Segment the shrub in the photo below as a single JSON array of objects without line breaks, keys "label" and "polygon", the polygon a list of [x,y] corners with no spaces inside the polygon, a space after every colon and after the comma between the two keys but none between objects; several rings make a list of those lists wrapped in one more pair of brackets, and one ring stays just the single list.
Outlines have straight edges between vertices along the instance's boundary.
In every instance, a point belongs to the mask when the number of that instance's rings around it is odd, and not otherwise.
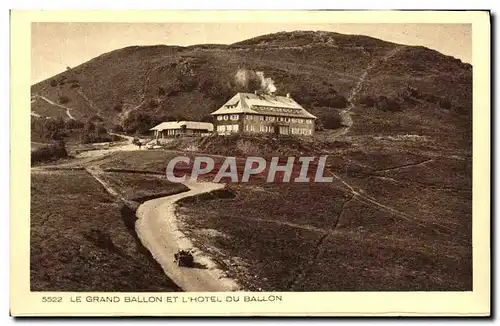
[{"label": "shrub", "polygon": [[59,103],[61,104],[65,104],[70,102],[70,101],[69,97],[68,97],[64,95],[63,95],[59,97]]},{"label": "shrub", "polygon": [[165,88],[161,87],[159,87],[158,90],[158,95],[160,96],[164,96],[166,95],[166,91]]},{"label": "shrub", "polygon": [[64,85],[66,83],[67,79],[67,77],[65,76],[61,76],[63,77],[60,77],[59,81],[59,85]]},{"label": "shrub", "polygon": [[342,95],[338,93],[335,89],[331,88],[322,88],[324,87],[316,88],[302,85],[294,92],[293,96],[295,100],[304,105],[309,105],[317,107],[345,108],[348,104],[347,99]]},{"label": "shrub", "polygon": [[381,110],[384,111],[396,112],[401,110],[400,104],[398,103],[396,99],[392,98],[388,98],[384,96],[381,96],[377,98],[376,103],[376,108]]},{"label": "shrub", "polygon": [[325,129],[337,129],[342,127],[343,126],[341,117],[337,114],[336,113],[332,113],[327,115],[323,117],[322,122],[322,127]]},{"label": "shrub", "polygon": [[61,117],[53,119],[35,118],[31,119],[31,129],[32,133],[38,136],[41,141],[48,141],[61,140],[67,135],[65,123]]},{"label": "shrub", "polygon": [[98,143],[109,142],[113,141],[113,139],[110,135],[106,134],[101,135],[93,134],[83,134],[81,138],[81,143],[83,144],[94,143]]},{"label": "shrub", "polygon": [[102,125],[96,125],[96,129],[95,130],[98,135],[108,134],[107,133],[107,132],[106,128]]},{"label": "shrub", "polygon": [[150,99],[149,103],[149,107],[151,108],[155,108],[159,106],[159,102],[158,100],[153,98],[154,99]]},{"label": "shrub", "polygon": [[441,99],[439,102],[439,107],[444,109],[448,109],[447,110],[451,109],[451,105],[450,101],[449,101],[445,99]]},{"label": "shrub", "polygon": [[[215,105],[218,106],[222,105],[226,101],[233,96],[236,92],[241,91],[248,92],[251,86],[247,88],[238,88],[231,84],[230,79],[223,79],[225,78],[217,79],[207,78],[201,80],[198,86],[198,90],[208,97],[215,101]],[[253,92],[254,89],[250,91]]]},{"label": "shrub", "polygon": [[359,104],[360,104],[366,107],[374,107],[375,103],[375,100],[371,97],[367,95],[362,95],[359,100]]},{"label": "shrub", "polygon": [[123,109],[123,105],[122,103],[118,103],[114,105],[113,110],[117,112],[121,112]]},{"label": "shrub", "polygon": [[347,99],[344,96],[337,94],[328,93],[322,96],[320,94],[317,99],[313,101],[313,105],[315,106],[322,107],[320,106],[335,108],[345,108],[348,103]]},{"label": "shrub", "polygon": [[123,132],[123,127],[120,125],[115,125],[112,127],[112,131],[116,133],[120,133]]},{"label": "shrub", "polygon": [[81,86],[77,83],[71,83],[73,84],[69,87],[72,88],[77,88]]},{"label": "shrub", "polygon": [[430,103],[437,104],[439,101],[439,97],[435,95],[431,94],[422,94],[422,98],[426,101]]},{"label": "shrub", "polygon": [[109,142],[122,139],[120,137],[113,135],[109,135],[106,129],[103,124],[97,123],[93,123],[95,122],[89,120],[85,123],[84,132],[81,136],[80,140],[82,144],[91,143],[96,143]]},{"label": "shrub", "polygon": [[50,86],[52,87],[56,87],[58,84],[57,80],[53,79],[51,79],[50,82]]},{"label": "shrub", "polygon": [[315,131],[323,131],[324,129],[323,122],[319,119],[318,119],[315,124]]},{"label": "shrub", "polygon": [[127,133],[132,134],[136,133],[143,134],[149,131],[149,129],[153,126],[156,121],[152,116],[146,113],[138,111],[133,111],[126,117],[122,123],[123,130]]},{"label": "shrub", "polygon": [[72,130],[77,129],[81,129],[83,128],[85,124],[81,121],[72,119],[69,119],[66,123],[66,129]]},{"label": "shrub", "polygon": [[67,151],[64,142],[60,141],[50,145],[39,147],[38,149],[31,151],[31,164],[47,161],[55,160],[55,159],[67,157]]},{"label": "shrub", "polygon": [[195,90],[198,85],[198,82],[194,76],[184,75],[180,75],[176,78],[178,78],[179,86],[181,91],[188,92]]},{"label": "shrub", "polygon": [[103,120],[103,118],[96,114],[89,118],[89,121],[96,122],[102,122]]}]

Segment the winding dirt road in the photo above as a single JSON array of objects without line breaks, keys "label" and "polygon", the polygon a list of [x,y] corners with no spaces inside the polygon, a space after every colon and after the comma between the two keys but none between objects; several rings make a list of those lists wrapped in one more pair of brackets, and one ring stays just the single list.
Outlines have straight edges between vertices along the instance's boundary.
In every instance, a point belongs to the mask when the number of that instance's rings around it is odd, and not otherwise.
[{"label": "winding dirt road", "polygon": [[[227,277],[208,256],[204,255],[199,249],[195,248],[191,242],[178,228],[175,210],[175,202],[183,198],[193,196],[214,190],[223,188],[224,184],[194,181],[189,180],[183,183],[191,190],[185,192],[147,201],[140,205],[137,211],[136,232],[143,245],[149,250],[155,259],[162,267],[167,276],[185,291],[208,292],[239,291],[240,287],[235,281]],[[127,139],[130,143],[118,146],[85,152],[77,155],[78,159],[83,159],[86,170],[93,177],[113,196],[127,204],[133,204],[122,197],[119,192],[115,189],[100,176],[105,172],[93,161],[117,151],[137,150],[137,146],[131,143],[133,137],[118,135]],[[179,249],[192,249],[195,260],[195,268],[178,267],[173,260],[173,256]]]},{"label": "winding dirt road", "polygon": [[[147,201],[138,207],[137,214],[136,231],[143,244],[151,253],[155,259],[162,267],[167,275],[180,287],[185,291],[208,292],[236,291],[240,289],[237,283],[228,277],[206,256],[192,245],[191,241],[178,229],[175,210],[175,202],[182,198],[193,196],[218,189],[223,188],[223,184],[200,182],[189,182],[183,183],[191,189],[187,192]],[[173,260],[174,253],[181,249],[194,249],[195,268],[178,267]]]}]

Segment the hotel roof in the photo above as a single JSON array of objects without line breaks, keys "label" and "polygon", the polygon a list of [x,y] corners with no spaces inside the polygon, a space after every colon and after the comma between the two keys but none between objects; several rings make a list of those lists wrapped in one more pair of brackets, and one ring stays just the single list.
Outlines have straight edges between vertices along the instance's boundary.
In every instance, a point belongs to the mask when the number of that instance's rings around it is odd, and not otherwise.
[{"label": "hotel roof", "polygon": [[238,93],[234,96],[219,109],[211,113],[212,115],[231,114],[245,113],[295,117],[310,118],[315,119],[316,117],[308,112],[299,104],[290,97],[286,96],[279,96],[263,94],[243,93]]},{"label": "hotel roof", "polygon": [[214,124],[205,122],[185,121],[178,121],[176,122],[173,121],[169,122],[163,122],[152,128],[149,130],[160,130],[158,131],[165,130],[179,129],[183,128],[190,129],[204,130],[213,131],[213,125]]}]

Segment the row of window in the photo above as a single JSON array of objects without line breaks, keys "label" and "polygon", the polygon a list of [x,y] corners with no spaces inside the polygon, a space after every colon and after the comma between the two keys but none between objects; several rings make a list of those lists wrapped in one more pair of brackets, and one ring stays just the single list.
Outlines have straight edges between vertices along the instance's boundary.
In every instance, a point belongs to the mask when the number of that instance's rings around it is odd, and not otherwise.
[{"label": "row of window", "polygon": [[274,132],[274,128],[271,126],[266,126],[262,125],[260,126],[250,125],[246,125],[245,127],[245,131],[254,132],[258,131],[263,132]]},{"label": "row of window", "polygon": [[[290,128],[282,126],[279,129],[279,133],[284,134],[288,134],[288,133],[300,135],[312,135],[312,130],[307,128]],[[251,125],[245,125],[245,131],[250,132],[275,133],[275,128],[271,126],[259,125],[261,126]],[[217,126],[217,133],[224,133],[239,132],[239,125],[235,124],[236,125],[221,125]]]},{"label": "row of window", "polygon": [[[284,134],[289,134],[287,133],[302,135],[309,135],[313,134],[311,129],[303,128],[291,128],[280,126],[279,129],[279,133]],[[275,132],[275,128],[271,126],[267,126],[263,125],[259,126],[251,125],[246,125],[245,127],[245,131],[250,132],[257,132],[257,131],[265,133],[273,133]]]},{"label": "row of window", "polygon": [[239,115],[218,115],[217,118],[217,120],[221,121],[222,120],[231,120],[235,121],[239,119]]},{"label": "row of window", "polygon": [[272,122],[276,121],[281,122],[304,123],[311,124],[313,120],[309,119],[294,118],[286,117],[265,116],[256,115],[252,116],[253,115],[249,115],[245,117],[249,120],[253,120],[268,121]]},{"label": "row of window", "polygon": [[239,129],[239,125],[235,124],[236,125],[221,125],[217,126],[217,132],[223,133],[228,132],[237,132]]},{"label": "row of window", "polygon": [[306,135],[310,135],[312,134],[312,130],[311,129],[303,128],[291,128],[291,133],[294,134]]},{"label": "row of window", "polygon": [[293,113],[297,114],[301,110],[299,109],[284,108],[274,107],[256,106],[252,106],[252,110],[253,109],[257,111],[263,111],[263,110],[272,112],[289,113]]},{"label": "row of window", "polygon": [[[254,115],[247,115],[246,118],[248,120],[270,121],[272,122],[276,121],[281,122],[304,123],[311,124],[313,120],[309,119],[294,118],[286,117],[276,117],[272,116]],[[220,121],[225,120],[230,120],[235,121],[239,120],[239,116],[237,115],[218,115],[216,119]]]}]

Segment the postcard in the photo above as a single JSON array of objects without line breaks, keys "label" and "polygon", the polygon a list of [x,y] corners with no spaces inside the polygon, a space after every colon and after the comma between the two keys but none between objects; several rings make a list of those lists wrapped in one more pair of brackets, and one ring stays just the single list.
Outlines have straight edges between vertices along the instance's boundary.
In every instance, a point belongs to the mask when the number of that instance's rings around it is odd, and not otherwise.
[{"label": "postcard", "polygon": [[15,11],[11,12],[11,305],[11,316],[490,316],[490,13],[486,11]]}]

